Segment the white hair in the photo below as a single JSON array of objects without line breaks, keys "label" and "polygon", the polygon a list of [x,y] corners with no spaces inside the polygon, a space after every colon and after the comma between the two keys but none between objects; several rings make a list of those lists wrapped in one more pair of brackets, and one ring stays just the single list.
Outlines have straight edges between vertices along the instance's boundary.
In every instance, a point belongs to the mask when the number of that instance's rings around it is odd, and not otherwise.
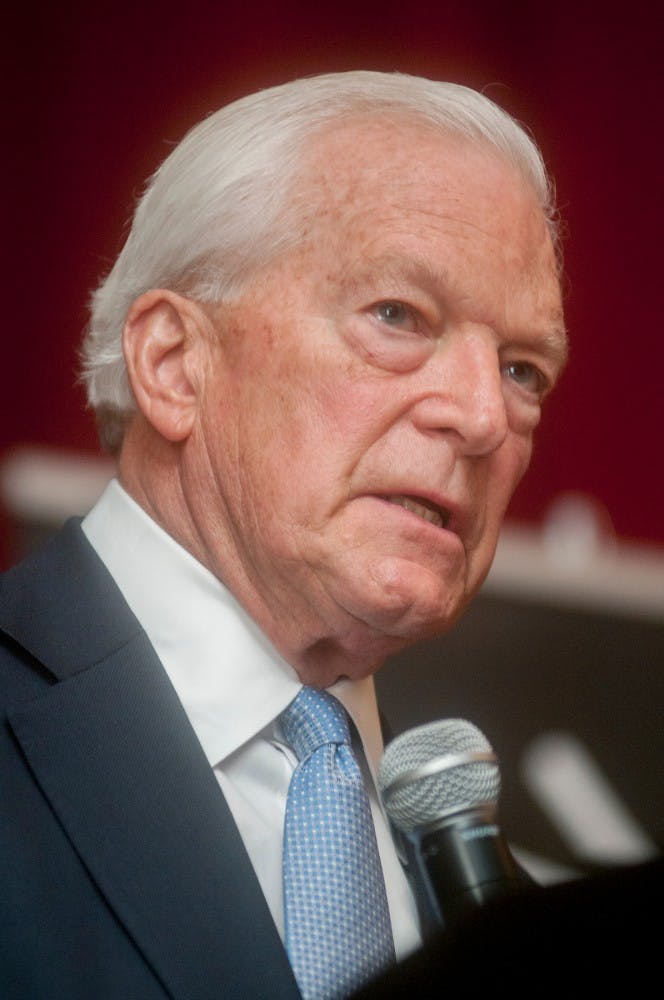
[{"label": "white hair", "polygon": [[533,188],[549,225],[556,250],[558,245],[553,189],[537,146],[516,121],[486,97],[464,86],[395,73],[356,71],[305,78],[251,94],[217,111],[191,130],[152,176],[136,208],[130,234],[111,271],[91,297],[91,316],[82,347],[83,376],[90,406],[96,411],[102,444],[112,452],[120,446],[127,418],[135,408],[122,353],[122,331],[129,308],[137,297],[153,287],[181,291],[202,302],[215,302],[238,295],[244,278],[298,240],[297,224],[288,208],[305,145],[326,125],[356,114],[387,116],[403,115],[492,146],[506,156]]}]

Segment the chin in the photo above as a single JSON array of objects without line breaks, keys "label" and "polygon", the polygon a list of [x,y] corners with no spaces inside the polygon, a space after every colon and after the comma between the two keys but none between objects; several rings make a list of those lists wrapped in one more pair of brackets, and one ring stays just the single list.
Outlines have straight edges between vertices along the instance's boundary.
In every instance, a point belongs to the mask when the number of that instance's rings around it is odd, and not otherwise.
[{"label": "chin", "polygon": [[404,589],[370,593],[369,588],[361,594],[350,595],[345,591],[344,613],[345,623],[337,622],[337,627],[308,647],[304,656],[300,658],[296,669],[304,683],[319,687],[328,687],[342,678],[359,680],[376,672],[386,660],[416,642],[447,631],[458,617],[463,606],[460,600],[448,594],[441,594],[440,586],[434,593]]},{"label": "chin", "polygon": [[363,596],[356,611],[356,617],[365,624],[374,634],[404,645],[447,631],[456,621],[468,602],[463,588],[459,585],[445,586],[443,581],[432,574],[423,574],[420,568],[391,577],[388,585],[370,588]]}]

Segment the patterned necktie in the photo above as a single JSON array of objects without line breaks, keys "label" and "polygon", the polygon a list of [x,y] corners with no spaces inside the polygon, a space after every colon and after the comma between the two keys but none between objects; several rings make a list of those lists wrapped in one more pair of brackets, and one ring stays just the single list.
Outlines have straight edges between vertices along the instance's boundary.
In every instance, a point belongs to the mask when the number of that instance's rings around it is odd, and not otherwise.
[{"label": "patterned necktie", "polygon": [[300,761],[290,782],[286,810],[283,859],[286,948],[304,1000],[327,1000],[346,996],[395,960],[388,905],[368,799],[359,767],[351,749],[347,714],[339,702],[326,692],[305,687],[281,716],[283,733]]}]

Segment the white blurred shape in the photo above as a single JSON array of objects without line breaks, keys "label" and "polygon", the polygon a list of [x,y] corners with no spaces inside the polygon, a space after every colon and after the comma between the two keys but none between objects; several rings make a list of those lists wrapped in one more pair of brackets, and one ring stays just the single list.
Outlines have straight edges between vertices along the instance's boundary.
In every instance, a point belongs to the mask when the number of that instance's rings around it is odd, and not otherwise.
[{"label": "white blurred shape", "polygon": [[584,745],[570,733],[556,732],[540,735],[527,747],[522,760],[523,780],[530,793],[559,831],[576,856],[589,862],[601,864],[636,864],[652,858],[658,853],[656,847],[639,825],[614,790]]},{"label": "white blurred shape", "polygon": [[4,457],[0,467],[0,497],[6,509],[17,521],[42,523],[46,525],[57,525],[73,514],[85,515],[103,491],[114,471],[114,463],[107,459],[54,449],[25,447],[16,449]]},{"label": "white blurred shape", "polygon": [[569,569],[584,566],[588,559],[592,559],[601,549],[611,543],[614,535],[613,527],[607,511],[596,499],[581,493],[566,493],[557,498],[549,508],[543,528],[543,538],[547,553],[552,562]]},{"label": "white blurred shape", "polygon": [[578,870],[511,843],[510,850],[519,864],[533,879],[536,883],[542,886],[551,885],[569,881],[579,878],[582,873]]}]

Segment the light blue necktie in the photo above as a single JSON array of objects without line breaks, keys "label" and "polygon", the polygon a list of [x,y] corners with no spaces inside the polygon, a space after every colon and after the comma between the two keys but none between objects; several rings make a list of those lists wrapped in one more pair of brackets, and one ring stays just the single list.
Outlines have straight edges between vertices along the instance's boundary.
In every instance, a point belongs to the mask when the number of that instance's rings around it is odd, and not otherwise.
[{"label": "light blue necktie", "polygon": [[347,714],[339,702],[326,692],[305,687],[281,716],[283,734],[300,761],[290,782],[286,809],[283,864],[286,947],[300,989],[305,1000],[327,1000],[346,996],[394,962],[394,950],[388,906],[369,803],[359,767],[351,749]]}]

